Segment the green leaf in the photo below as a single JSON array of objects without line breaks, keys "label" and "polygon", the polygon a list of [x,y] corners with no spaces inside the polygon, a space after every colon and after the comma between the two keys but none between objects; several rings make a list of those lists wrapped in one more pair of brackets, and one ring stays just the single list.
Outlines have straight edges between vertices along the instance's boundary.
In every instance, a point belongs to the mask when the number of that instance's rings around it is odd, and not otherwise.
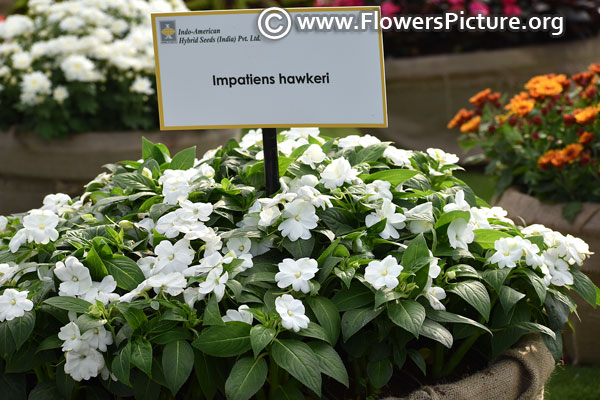
[{"label": "green leaf", "polygon": [[125,290],[130,291],[136,288],[141,282],[145,280],[145,276],[137,264],[129,258],[121,255],[115,254],[111,259],[103,260],[109,273],[113,276],[117,283],[117,286]]},{"label": "green leaf", "polygon": [[372,162],[376,161],[382,157],[385,150],[390,144],[385,143],[380,143],[378,144],[371,145],[357,151],[353,151],[348,154],[348,160],[352,166],[365,162]]},{"label": "green leaf", "polygon": [[144,137],[142,137],[142,157],[145,161],[146,160],[152,157],[153,153],[154,145],[155,144]]},{"label": "green leaf", "polygon": [[439,342],[443,344],[446,348],[451,348],[453,343],[453,337],[451,333],[445,328],[440,324],[436,322],[426,318],[421,327],[419,333],[424,336]]},{"label": "green leaf", "polygon": [[8,374],[4,373],[0,375],[0,393],[8,399],[13,400],[27,400],[27,395],[26,374]]},{"label": "green leaf", "polygon": [[208,355],[219,357],[233,357],[244,353],[251,348],[250,335],[251,325],[237,321],[225,322],[225,326],[213,326],[203,330],[199,337],[194,341],[192,345]]},{"label": "green leaf", "polygon": [[425,308],[419,303],[413,300],[401,300],[398,302],[388,306],[388,316],[392,322],[411,333],[418,338],[419,332],[426,316]]},{"label": "green leaf", "polygon": [[585,300],[591,305],[595,308],[596,306],[596,287],[590,279],[582,272],[575,268],[571,268],[570,271],[572,273],[574,280],[573,289]]},{"label": "green leaf", "polygon": [[514,289],[508,286],[502,286],[500,292],[499,299],[503,309],[507,313],[513,308],[518,301],[525,297],[525,294],[521,293]]},{"label": "green leaf", "polygon": [[305,400],[305,397],[301,390],[297,386],[297,381],[288,380],[283,386],[280,386],[276,389],[273,400]]},{"label": "green leaf", "polygon": [[161,389],[159,384],[151,379],[146,375],[138,371],[134,371],[133,383],[133,387],[136,400],[158,400],[160,393]]},{"label": "green leaf", "polygon": [[88,268],[90,272],[92,279],[96,281],[101,281],[108,273],[107,269],[102,260],[96,251],[94,247],[91,247],[85,260],[85,263]]},{"label": "green leaf", "polygon": [[556,335],[552,330],[545,326],[532,322],[519,322],[508,326],[499,331],[495,332],[492,341],[492,353],[494,358],[509,348],[518,341],[521,336],[528,333],[535,332],[542,333],[550,337],[554,340],[556,339]]},{"label": "green leaf", "polygon": [[294,340],[282,340],[278,339],[273,342],[271,349],[271,355],[276,363],[304,385],[320,397],[321,393],[321,384],[320,361],[308,345],[300,341]]},{"label": "green leaf", "polygon": [[252,357],[246,357],[240,359],[235,363],[225,384],[225,393],[228,400],[248,400],[257,392],[262,388],[266,380],[268,369],[267,364],[264,358],[255,359]]},{"label": "green leaf", "polygon": [[137,308],[131,306],[126,303],[117,303],[116,307],[121,313],[128,323],[133,331],[135,331],[141,327],[147,322],[147,318],[144,312]]},{"label": "green leaf", "polygon": [[61,363],[57,366],[56,371],[55,380],[58,391],[65,400],[69,400],[73,398],[73,390],[76,384],[73,378],[69,375],[65,373],[64,368],[64,363]]},{"label": "green leaf", "polygon": [[0,323],[0,356],[8,361],[10,357],[16,350],[16,346],[8,325],[8,321],[3,321],[5,322]]},{"label": "green leaf", "polygon": [[540,305],[544,303],[546,296],[546,287],[542,278],[533,271],[527,268],[520,268],[519,271],[520,273],[524,274],[536,293],[540,301]]},{"label": "green leaf", "polygon": [[405,169],[391,169],[387,170],[378,172],[368,175],[361,175],[360,177],[367,183],[372,182],[376,180],[381,180],[386,181],[391,183],[392,187],[396,187],[398,185],[407,181],[421,172],[413,170]]},{"label": "green leaf", "polygon": [[422,355],[418,350],[410,348],[407,352],[409,357],[422,372],[425,376],[426,374],[426,363]]},{"label": "green leaf", "polygon": [[10,321],[6,321],[7,324],[14,341],[16,351],[19,350],[23,344],[27,341],[33,331],[35,325],[36,317],[35,311],[31,310],[32,311],[26,311],[22,317],[15,318]]},{"label": "green leaf", "polygon": [[216,296],[211,296],[207,304],[203,317],[203,325],[209,326],[213,325],[217,325],[224,326],[225,324],[222,318]]},{"label": "green leaf", "polygon": [[307,343],[319,360],[321,373],[331,377],[349,388],[349,380],[346,368],[338,353],[329,345],[323,342],[311,342]]},{"label": "green leaf", "polygon": [[63,310],[76,312],[77,313],[87,313],[92,304],[84,300],[72,297],[64,296],[59,296],[57,297],[52,297],[45,300],[44,303]]},{"label": "green leaf", "polygon": [[264,348],[275,338],[276,334],[276,330],[272,328],[268,328],[262,325],[256,325],[251,328],[250,332],[250,336],[251,346],[255,357],[257,357]]},{"label": "green leaf", "polygon": [[195,349],[194,372],[198,381],[200,388],[202,392],[208,400],[213,400],[218,388],[224,391],[224,386],[225,378],[224,373],[227,369],[227,365],[223,365],[222,360],[210,357]]},{"label": "green leaf", "polygon": [[428,310],[427,313],[427,318],[437,322],[446,323],[454,323],[471,325],[479,328],[483,330],[492,335],[492,332],[484,325],[478,322],[464,316],[452,313],[446,311]]},{"label": "green leaf", "polygon": [[283,242],[283,246],[292,256],[296,260],[306,257],[310,257],[312,253],[315,243],[315,237],[314,235],[308,240],[299,239],[295,241],[291,241],[286,237]]},{"label": "green leaf", "polygon": [[417,260],[429,257],[429,249],[423,234],[419,234],[417,237],[412,240],[404,252],[402,256],[402,261],[401,263],[405,270],[405,272],[415,269],[417,262]]},{"label": "green leaf", "polygon": [[471,216],[469,211],[457,210],[442,214],[436,222],[435,227],[436,229],[450,223],[456,219],[461,218],[468,222],[469,222]]},{"label": "green leaf", "polygon": [[28,400],[55,400],[61,398],[60,394],[59,394],[57,389],[55,383],[51,381],[45,381],[37,384],[29,394]]},{"label": "green leaf", "polygon": [[131,363],[149,376],[151,376],[152,372],[152,363],[153,355],[152,346],[148,340],[142,337],[138,337],[132,342],[131,349]]},{"label": "green leaf", "polygon": [[147,195],[154,196],[155,185],[153,180],[137,172],[129,172],[125,173],[121,173],[116,175],[112,178],[112,183],[116,186],[121,188],[124,190],[131,190],[139,192],[151,192]]},{"label": "green leaf", "polygon": [[373,309],[369,307],[366,308],[354,309],[345,312],[342,317],[341,325],[344,341],[346,341],[381,313],[384,308]]},{"label": "green leaf", "polygon": [[391,361],[388,359],[384,359],[382,360],[372,361],[367,364],[367,374],[370,381],[377,390],[383,387],[387,384],[391,377],[393,372],[393,367]]},{"label": "green leaf", "polygon": [[332,301],[322,296],[308,297],[307,302],[326,334],[327,340],[334,347],[338,340],[340,332],[341,319],[338,310]]},{"label": "green leaf", "polygon": [[319,217],[327,227],[337,235],[343,235],[353,230],[356,222],[355,216],[349,211],[344,208],[338,207],[332,207],[325,210],[319,210],[318,215]]},{"label": "green leaf", "polygon": [[446,274],[450,279],[463,278],[474,278],[478,279],[480,277],[476,270],[472,266],[465,264],[459,264],[453,266],[446,269]]},{"label": "green leaf", "polygon": [[486,288],[480,281],[469,280],[471,281],[464,281],[449,285],[446,290],[459,296],[478,311],[482,315],[486,321],[488,321],[491,308],[490,298]]},{"label": "green leaf", "polygon": [[[63,341],[59,339],[57,335],[53,335],[45,338],[38,346],[36,350],[36,354],[42,351],[58,348],[62,347]],[[0,339],[2,339],[1,336]]]},{"label": "green leaf", "polygon": [[186,170],[192,168],[194,165],[196,154],[196,146],[194,146],[183,150],[177,153],[172,159],[170,164],[169,169],[178,170]]},{"label": "green leaf", "polygon": [[481,278],[491,286],[496,292],[496,293],[500,293],[501,288],[503,285],[507,277],[511,271],[509,268],[502,268],[504,269],[486,270],[481,273]]},{"label": "green leaf", "polygon": [[509,238],[513,236],[505,232],[497,230],[491,229],[474,229],[475,237],[475,242],[479,244],[484,250],[494,249],[495,243],[498,239],[505,238]]},{"label": "green leaf", "polygon": [[120,382],[130,386],[130,370],[131,344],[127,342],[127,344],[112,361],[111,371],[117,378]]},{"label": "green leaf", "polygon": [[563,206],[562,213],[563,217],[568,221],[571,223],[573,223],[577,215],[581,212],[583,205],[581,202],[569,202]]},{"label": "green leaf", "polygon": [[194,366],[194,351],[187,341],[179,340],[168,344],[164,347],[162,355],[162,364],[165,381],[174,397],[181,387],[187,380]]},{"label": "green leaf", "polygon": [[342,289],[333,296],[332,302],[337,308],[339,312],[349,311],[350,310],[363,307],[373,302],[373,295],[371,291],[361,283],[354,281],[348,289]]}]

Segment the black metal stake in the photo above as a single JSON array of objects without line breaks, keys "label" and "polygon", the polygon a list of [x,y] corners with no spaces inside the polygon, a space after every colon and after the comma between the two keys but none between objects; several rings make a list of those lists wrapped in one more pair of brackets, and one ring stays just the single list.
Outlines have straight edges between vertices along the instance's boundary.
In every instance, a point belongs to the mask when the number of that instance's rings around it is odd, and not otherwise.
[{"label": "black metal stake", "polygon": [[277,133],[276,128],[262,128],[264,155],[265,179],[266,193],[269,197],[280,189],[279,176],[278,161],[277,138]]}]

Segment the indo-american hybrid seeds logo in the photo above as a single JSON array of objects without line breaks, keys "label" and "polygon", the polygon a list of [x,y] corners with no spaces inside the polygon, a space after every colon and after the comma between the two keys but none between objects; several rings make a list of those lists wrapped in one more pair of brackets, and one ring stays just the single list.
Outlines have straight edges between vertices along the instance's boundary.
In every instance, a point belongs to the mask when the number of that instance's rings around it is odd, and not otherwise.
[{"label": "indo-american hybrid seeds logo", "polygon": [[162,44],[177,43],[177,39],[176,30],[175,20],[171,20],[167,21],[159,21],[161,41]]}]

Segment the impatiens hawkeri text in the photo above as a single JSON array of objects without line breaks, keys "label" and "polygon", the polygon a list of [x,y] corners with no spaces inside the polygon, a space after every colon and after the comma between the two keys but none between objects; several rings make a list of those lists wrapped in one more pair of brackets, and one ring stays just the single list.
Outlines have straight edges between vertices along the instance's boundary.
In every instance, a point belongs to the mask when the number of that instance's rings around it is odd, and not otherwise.
[{"label": "impatiens hawkeri text", "polygon": [[[459,350],[440,354],[443,364],[434,364],[433,370],[458,363],[468,349],[464,338],[470,336],[486,341],[490,358],[513,344],[522,334],[536,330],[553,343],[573,304],[567,292],[572,288],[595,305],[595,286],[577,269],[591,253],[583,240],[536,225],[519,229],[498,206],[490,208],[453,174],[458,157],[433,148],[424,153],[400,150],[369,135],[330,139],[321,136],[317,128],[298,128],[279,133],[281,190],[272,197],[265,196],[261,130],[251,131],[238,142],[234,140],[196,160],[195,147],[171,156],[164,145],[143,141],[143,160],[120,162],[88,184],[82,197],[72,199],[63,194],[48,195],[40,209],[0,219],[0,332],[11,332],[14,342],[0,344],[0,353],[11,368],[11,355],[35,350],[77,382],[96,378],[107,391],[111,380],[118,380],[129,393],[140,395],[139,381],[172,392],[198,390],[207,397],[219,389],[232,399],[246,399],[261,390],[271,396],[281,387],[321,394],[322,374],[349,386],[347,366],[367,354],[356,354],[357,338],[372,335],[361,347],[380,348],[382,375],[373,373],[372,360],[357,368],[373,385],[354,389],[370,395],[387,383],[394,368],[401,368],[407,358],[421,367],[426,365],[417,349],[434,342]],[[218,365],[220,357],[235,360],[226,381],[188,384],[192,369],[204,375],[200,360]],[[278,369],[289,372],[287,384]],[[240,381],[240,375],[250,375],[249,381]]]}]

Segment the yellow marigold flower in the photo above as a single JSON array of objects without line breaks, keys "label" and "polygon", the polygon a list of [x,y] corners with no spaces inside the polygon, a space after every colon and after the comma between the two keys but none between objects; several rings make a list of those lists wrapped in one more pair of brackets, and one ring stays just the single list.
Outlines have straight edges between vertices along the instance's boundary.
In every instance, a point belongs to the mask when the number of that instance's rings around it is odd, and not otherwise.
[{"label": "yellow marigold flower", "polygon": [[567,162],[572,163],[576,160],[583,151],[583,147],[581,144],[577,143],[567,145],[562,151],[562,154],[564,158]]},{"label": "yellow marigold flower", "polygon": [[461,125],[460,130],[460,131],[464,133],[471,132],[475,132],[478,128],[480,124],[481,118],[481,117],[477,115],[468,121]]},{"label": "yellow marigold flower", "polygon": [[600,110],[599,106],[593,107],[595,106],[589,106],[582,109],[577,109],[573,111],[573,114],[577,123],[584,125],[592,122]]},{"label": "yellow marigold flower", "polygon": [[545,80],[541,81],[535,85],[530,89],[530,93],[535,97],[544,96],[553,96],[559,94],[563,91],[563,87],[558,81],[550,79]]},{"label": "yellow marigold flower", "polygon": [[535,105],[535,99],[522,99],[516,95],[505,108],[510,111],[514,114],[522,117],[530,113],[533,109]]}]

